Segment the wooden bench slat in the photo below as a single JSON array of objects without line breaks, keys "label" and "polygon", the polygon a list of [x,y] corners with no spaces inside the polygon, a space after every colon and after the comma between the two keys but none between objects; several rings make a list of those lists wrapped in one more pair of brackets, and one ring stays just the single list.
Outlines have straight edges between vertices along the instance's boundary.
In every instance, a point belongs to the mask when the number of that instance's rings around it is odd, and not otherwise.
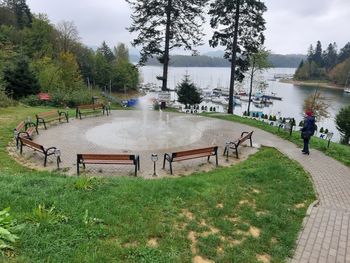
[{"label": "wooden bench slat", "polygon": [[21,121],[17,126],[15,129],[17,129],[15,130],[19,132],[25,128],[25,122],[23,121]]},{"label": "wooden bench slat", "polygon": [[192,150],[182,151],[174,153],[174,155],[177,157],[175,158],[185,156],[198,154],[205,153],[212,153],[214,151],[214,147],[207,147],[209,148],[196,149]]},{"label": "wooden bench slat", "polygon": [[176,162],[186,160],[194,159],[198,158],[211,156],[211,151],[208,155],[208,153],[206,153],[191,155],[184,156],[173,158],[173,162]]},{"label": "wooden bench slat", "polygon": [[139,157],[138,155],[130,154],[77,154],[77,173],[79,176],[80,172],[79,164],[83,164],[85,169],[85,164],[112,164],[131,165],[135,165],[135,176],[137,176],[137,170],[140,170],[140,164]]},{"label": "wooden bench slat", "polygon": [[165,167],[165,161],[169,161],[170,170],[171,175],[172,173],[172,162],[176,162],[193,159],[198,158],[208,157],[208,161],[211,156],[215,156],[216,158],[216,166],[218,166],[218,157],[217,153],[218,147],[216,146],[211,146],[213,147],[209,147],[197,149],[182,151],[172,153],[171,155],[166,153],[164,156],[163,165],[163,170]]},{"label": "wooden bench slat", "polygon": [[20,139],[22,143],[32,147],[33,148],[37,149],[38,150],[42,151],[44,150],[43,146],[32,141],[28,139],[21,137],[20,138]]}]

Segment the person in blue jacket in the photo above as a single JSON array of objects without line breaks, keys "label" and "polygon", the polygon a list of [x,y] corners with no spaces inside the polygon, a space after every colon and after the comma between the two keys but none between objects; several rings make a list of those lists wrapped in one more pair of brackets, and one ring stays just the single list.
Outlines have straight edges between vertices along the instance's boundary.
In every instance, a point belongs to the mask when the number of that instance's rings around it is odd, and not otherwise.
[{"label": "person in blue jacket", "polygon": [[316,124],[315,118],[312,111],[306,111],[305,114],[306,116],[304,120],[304,124],[302,129],[301,130],[301,136],[304,141],[304,147],[302,151],[303,154],[307,154],[308,155],[310,154],[309,149],[309,144],[311,137],[314,135],[316,128],[317,130],[315,122]]}]

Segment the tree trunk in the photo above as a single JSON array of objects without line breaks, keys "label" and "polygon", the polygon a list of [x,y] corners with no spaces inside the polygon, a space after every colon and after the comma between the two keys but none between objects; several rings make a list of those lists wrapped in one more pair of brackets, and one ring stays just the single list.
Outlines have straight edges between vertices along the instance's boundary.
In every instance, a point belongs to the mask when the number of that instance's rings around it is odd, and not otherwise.
[{"label": "tree trunk", "polygon": [[253,85],[254,74],[255,68],[255,57],[253,57],[253,61],[251,74],[250,87],[249,94],[248,105],[248,109],[247,111],[249,117],[250,115],[250,110],[251,100]]},{"label": "tree trunk", "polygon": [[228,114],[233,114],[233,102],[234,88],[235,74],[236,62],[237,54],[236,56],[238,37],[239,20],[240,12],[240,0],[237,0],[237,4],[235,14],[235,26],[233,42],[232,49],[231,69],[230,91],[229,92],[229,99]]},{"label": "tree trunk", "polygon": [[[168,74],[169,58],[170,35],[171,19],[171,14],[172,0],[168,0],[168,4],[166,8],[166,14],[167,18],[166,23],[165,42],[164,56],[163,59],[163,67],[162,86],[162,91],[166,91],[168,90],[167,85]],[[163,109],[166,107],[166,103],[162,101],[161,105],[161,109]]]}]

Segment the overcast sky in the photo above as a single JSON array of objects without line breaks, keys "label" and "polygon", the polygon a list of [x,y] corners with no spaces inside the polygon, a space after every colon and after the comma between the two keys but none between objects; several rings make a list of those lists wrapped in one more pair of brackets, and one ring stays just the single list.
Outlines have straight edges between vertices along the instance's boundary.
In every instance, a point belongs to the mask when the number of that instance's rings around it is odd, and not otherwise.
[{"label": "overcast sky", "polygon": [[[346,42],[350,41],[349,27],[350,17],[350,0],[265,0],[268,10],[265,14],[266,23],[266,47],[274,53],[284,54],[299,53],[305,53],[310,44],[320,40],[324,47],[331,42],[337,42],[339,48],[343,47]],[[33,13],[46,13],[53,24],[63,20],[74,21],[79,31],[83,43],[89,46],[99,46],[104,39],[110,46],[114,46],[119,42],[130,43],[132,37],[125,28],[129,26],[131,22],[130,16],[131,12],[129,7],[125,0],[26,0]],[[207,44],[199,49],[202,52],[212,51],[212,49]],[[208,26],[205,31],[208,35],[206,42],[212,32]]]}]

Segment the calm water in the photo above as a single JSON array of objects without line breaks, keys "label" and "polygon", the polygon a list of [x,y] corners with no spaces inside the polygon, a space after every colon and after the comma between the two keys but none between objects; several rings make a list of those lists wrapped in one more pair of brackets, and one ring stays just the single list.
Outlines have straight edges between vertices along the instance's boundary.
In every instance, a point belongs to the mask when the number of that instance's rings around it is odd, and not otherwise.
[{"label": "calm water", "polygon": [[[274,68],[265,72],[260,78],[266,80],[268,84],[266,94],[273,92],[278,96],[283,97],[283,101],[274,101],[274,104],[268,107],[258,108],[252,105],[252,110],[263,111],[265,114],[286,117],[292,117],[296,118],[298,122],[302,119],[302,106],[305,98],[310,94],[314,92],[316,88],[310,87],[296,86],[292,84],[287,84],[272,80],[275,74],[293,74],[296,69]],[[168,85],[172,90],[182,80],[184,75],[188,74],[197,86],[207,89],[219,87],[229,87],[230,72],[230,68],[185,68],[171,67],[169,71],[169,80]],[[334,120],[335,116],[341,107],[350,104],[350,95],[343,92],[343,90],[320,88],[323,95],[327,98],[330,105],[329,110],[331,116],[329,119],[321,120],[317,126],[326,128],[335,133],[334,140],[339,140],[339,135],[336,129]],[[142,68],[141,71],[144,83],[155,83],[161,85],[160,81],[155,80],[157,75],[162,75],[162,67],[154,67],[148,66]],[[235,114],[242,114],[247,108],[247,103],[243,102],[242,106],[235,106]],[[238,86],[248,91],[249,86],[248,81]]]}]

